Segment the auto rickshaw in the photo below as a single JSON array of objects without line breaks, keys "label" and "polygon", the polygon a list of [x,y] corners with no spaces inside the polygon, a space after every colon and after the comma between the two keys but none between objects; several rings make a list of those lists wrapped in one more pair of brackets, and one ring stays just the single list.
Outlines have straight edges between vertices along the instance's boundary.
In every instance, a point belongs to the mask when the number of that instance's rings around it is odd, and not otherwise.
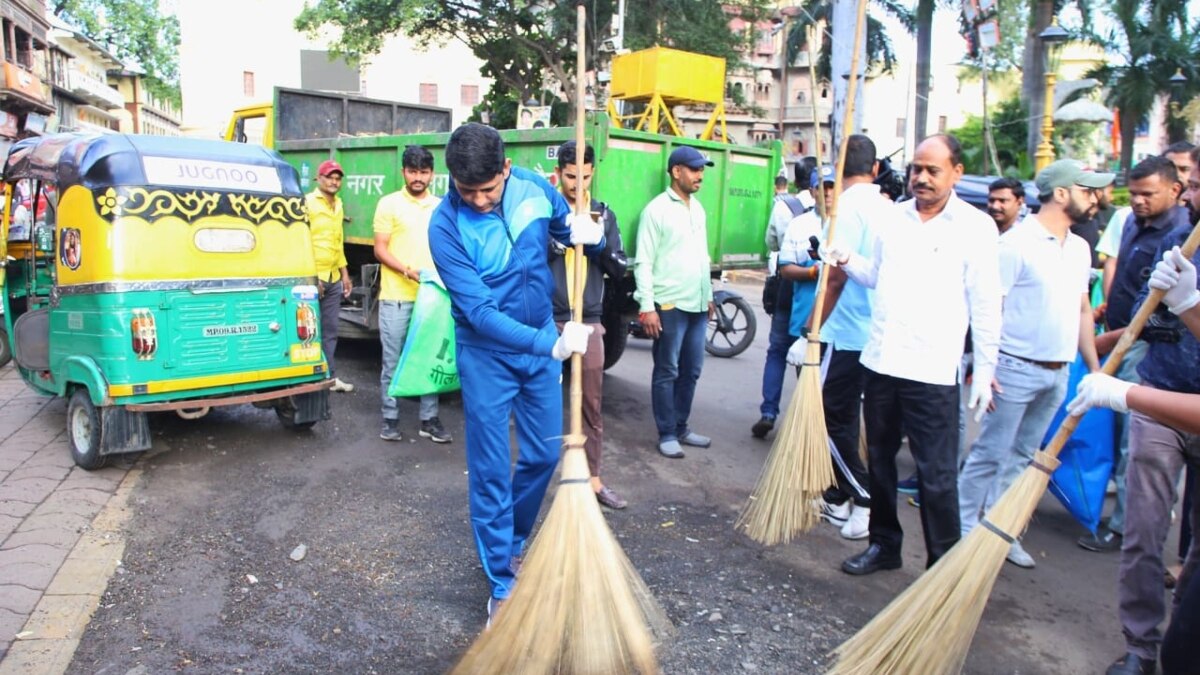
[{"label": "auto rickshaw", "polygon": [[261,147],[208,140],[130,135],[59,134],[21,140],[10,148],[3,170],[5,198],[0,230],[4,319],[16,366],[27,384],[39,393],[67,398],[66,426],[73,460],[84,469],[97,469],[113,454],[147,450],[151,445],[147,412],[172,411],[186,418],[200,417],[213,407],[246,403],[273,408],[286,428],[307,428],[328,416],[328,369],[320,347],[318,288],[304,202],[295,171],[274,152]]}]

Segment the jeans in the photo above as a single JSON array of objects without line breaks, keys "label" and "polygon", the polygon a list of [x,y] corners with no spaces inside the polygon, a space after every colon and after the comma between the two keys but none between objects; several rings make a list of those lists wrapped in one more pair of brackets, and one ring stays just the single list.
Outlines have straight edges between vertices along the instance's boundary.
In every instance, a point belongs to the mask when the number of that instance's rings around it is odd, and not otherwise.
[{"label": "jeans", "polygon": [[[1117,489],[1116,502],[1108,524],[1108,529],[1122,535],[1124,528],[1126,497],[1126,476],[1129,454],[1129,438],[1131,422],[1130,413],[1117,416],[1118,457],[1115,459],[1113,479]],[[1142,341],[1137,341],[1129,348],[1114,376],[1124,381],[1139,384],[1141,380],[1136,369],[1146,355],[1148,344]]]},{"label": "jeans", "polygon": [[1003,354],[999,354],[995,377],[1001,388],[994,396],[995,410],[985,414],[980,433],[961,468],[958,483],[961,530],[964,536],[977,525],[982,514],[986,513],[1031,462],[1056,412],[1066,395],[1069,372],[1068,367],[1052,370]]},{"label": "jeans", "polygon": [[343,297],[343,285],[340,278],[331,282],[320,281],[319,285],[322,292],[319,303],[320,309],[320,320],[321,342],[327,365],[330,379],[335,377],[335,355],[338,338],[338,328]]},{"label": "jeans", "polygon": [[907,434],[919,477],[920,514],[927,552],[927,566],[931,566],[960,539],[960,531],[957,490],[958,407],[959,385],[937,385],[883,375],[866,368],[865,391],[863,409],[867,428],[871,509],[869,525],[870,543],[879,545],[888,556],[900,556],[903,534],[897,512],[897,471],[895,459],[900,448],[903,435]]},{"label": "jeans", "polygon": [[688,423],[696,385],[703,366],[708,317],[706,312],[687,312],[676,309],[658,309],[663,332],[653,341],[652,408],[660,442],[676,440],[688,433]]},{"label": "jeans", "polygon": [[[399,416],[397,399],[387,393],[400,357],[407,334],[414,305],[413,302],[381,300],[379,304],[379,315],[378,319],[382,353],[382,364],[380,378],[380,389],[382,417],[386,420],[396,421]],[[419,420],[426,421],[438,416],[438,395],[432,394],[420,396]]]},{"label": "jeans", "polygon": [[[1183,466],[1200,468],[1200,435],[1184,433],[1162,424],[1139,412],[1132,412],[1131,416],[1129,469],[1126,476],[1128,504],[1118,580],[1119,615],[1128,650],[1148,659],[1154,659],[1163,636],[1159,626],[1167,616],[1163,588],[1165,542],[1170,528],[1170,512],[1176,501],[1176,489]],[[1178,593],[1187,588],[1200,558],[1193,546],[1178,579],[1175,600],[1181,599]],[[1192,524],[1195,529],[1197,522],[1197,501],[1193,499]]]},{"label": "jeans", "polygon": [[765,361],[762,382],[762,403],[759,411],[764,418],[776,419],[779,414],[784,375],[788,369],[786,359],[788,351],[797,338],[789,333],[791,313],[778,307],[771,320],[768,348]]}]

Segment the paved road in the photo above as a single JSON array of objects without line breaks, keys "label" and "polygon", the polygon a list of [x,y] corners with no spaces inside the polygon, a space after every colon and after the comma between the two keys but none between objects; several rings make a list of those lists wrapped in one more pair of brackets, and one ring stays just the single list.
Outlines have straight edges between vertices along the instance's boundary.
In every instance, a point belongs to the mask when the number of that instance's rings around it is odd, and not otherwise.
[{"label": "paved road", "polygon": [[[448,447],[413,441],[386,443],[377,438],[377,344],[344,342],[339,369],[360,388],[335,398],[337,419],[303,435],[283,432],[269,413],[248,407],[219,412],[199,421],[154,417],[155,449],[137,463],[143,475],[132,493],[121,562],[102,596],[68,673],[160,672],[177,668],[201,672],[441,672],[448,667],[481,627],[486,586],[474,556],[467,521],[460,403],[446,400],[441,416],[458,438]],[[837,571],[838,562],[862,549],[825,526],[789,545],[765,550],[733,532],[732,523],[752,487],[769,446],[750,437],[766,340],[765,327],[751,349],[733,360],[708,359],[692,419],[697,430],[715,437],[713,449],[690,451],[684,460],[667,460],[655,453],[648,392],[649,342],[631,341],[625,356],[606,376],[606,478],[632,505],[608,517],[624,548],[678,627],[679,635],[662,649],[663,668],[670,673],[750,672],[821,672],[828,650],[845,639],[918,575],[924,558],[916,509],[902,509],[908,538],[903,569],[856,580]],[[1115,607],[1116,556],[1087,553],[1073,545],[1079,528],[1052,498],[1045,499],[1025,543],[1040,565],[1033,571],[1004,568],[966,666],[969,673],[1100,673],[1121,650]],[[0,380],[3,421],[16,398],[19,419],[40,419],[34,450],[58,457],[57,491],[79,473],[63,465],[62,405],[25,400],[9,376]],[[404,432],[415,433],[415,404],[404,404]],[[303,562],[287,558],[298,543],[309,549]],[[0,458],[14,436],[0,432]],[[753,300],[757,287],[737,286]],[[121,480],[115,472],[105,478],[111,487]]]}]

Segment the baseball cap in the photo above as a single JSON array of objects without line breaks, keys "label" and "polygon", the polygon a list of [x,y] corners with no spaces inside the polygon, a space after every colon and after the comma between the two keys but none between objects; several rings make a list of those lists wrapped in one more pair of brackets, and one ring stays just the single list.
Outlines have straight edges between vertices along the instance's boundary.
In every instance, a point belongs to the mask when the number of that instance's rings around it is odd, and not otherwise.
[{"label": "baseball cap", "polygon": [[1039,196],[1045,196],[1051,194],[1055,188],[1068,188],[1074,185],[1086,188],[1094,189],[1106,187],[1114,181],[1116,174],[1095,172],[1086,168],[1083,163],[1076,160],[1062,159],[1051,163],[1036,175],[1035,182]]},{"label": "baseball cap", "polygon": [[823,165],[818,169],[813,170],[810,175],[810,188],[817,188],[820,182],[829,183],[835,183],[835,175],[834,168],[830,165]]},{"label": "baseball cap", "polygon": [[333,172],[337,172],[345,175],[345,173],[341,166],[337,161],[331,159],[323,162],[319,165],[317,172],[318,176],[325,176]]},{"label": "baseball cap", "polygon": [[699,169],[703,167],[711,167],[715,164],[698,150],[689,146],[680,146],[671,153],[668,163],[668,170],[677,165],[683,165],[693,169]]}]

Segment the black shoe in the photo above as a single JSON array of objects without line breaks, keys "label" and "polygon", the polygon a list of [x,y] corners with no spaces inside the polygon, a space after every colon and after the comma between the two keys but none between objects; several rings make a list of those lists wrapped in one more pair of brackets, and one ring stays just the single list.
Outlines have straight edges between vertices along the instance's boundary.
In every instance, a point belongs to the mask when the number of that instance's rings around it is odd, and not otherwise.
[{"label": "black shoe", "polygon": [[1154,675],[1157,665],[1156,660],[1147,659],[1131,652],[1116,660],[1107,670],[1105,675]]},{"label": "black shoe", "polygon": [[775,418],[763,416],[752,426],[752,437],[760,439],[764,439],[769,432],[775,427]]},{"label": "black shoe", "polygon": [[437,416],[430,419],[422,421],[420,426],[419,433],[421,437],[428,438],[436,443],[448,443],[452,441],[452,437],[450,433],[445,430]]},{"label": "black shoe", "polygon": [[1081,547],[1089,551],[1106,553],[1121,551],[1123,536],[1105,527],[1099,529],[1095,535],[1089,533],[1081,537],[1077,540],[1077,544]]},{"label": "black shoe", "polygon": [[842,571],[848,574],[860,576],[870,574],[880,570],[897,569],[901,567],[901,561],[898,555],[888,555],[879,544],[870,544],[865,551],[844,561],[841,566]]},{"label": "black shoe", "polygon": [[398,428],[398,421],[393,419],[385,419],[380,434],[380,438],[389,441],[398,441],[402,440],[402,435]]}]

